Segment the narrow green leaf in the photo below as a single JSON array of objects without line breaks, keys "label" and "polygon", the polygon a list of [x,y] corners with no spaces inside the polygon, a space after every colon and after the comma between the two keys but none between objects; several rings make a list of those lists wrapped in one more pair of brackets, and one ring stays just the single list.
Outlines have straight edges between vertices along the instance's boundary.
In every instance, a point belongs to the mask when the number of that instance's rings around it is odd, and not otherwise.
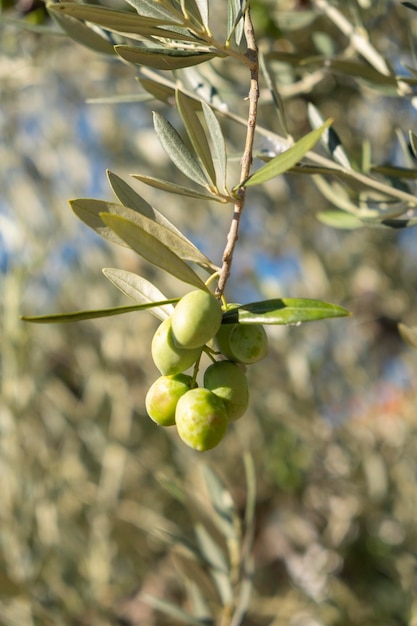
[{"label": "narrow green leaf", "polygon": [[363,227],[363,222],[359,218],[352,214],[341,211],[326,211],[322,212],[319,212],[316,216],[319,221],[325,225],[330,226],[334,228],[345,229],[351,230]]},{"label": "narrow green leaf", "polygon": [[99,35],[97,32],[93,31],[91,27],[79,20],[53,10],[48,5],[48,9],[52,17],[69,37],[78,43],[87,47],[97,52],[115,55],[114,44],[103,36]]},{"label": "narrow green leaf", "polygon": [[156,18],[160,20],[165,20],[171,23],[180,22],[181,16],[173,7],[169,9],[164,6],[159,2],[155,2],[155,0],[126,0],[129,4],[135,8],[138,13],[142,16]]},{"label": "narrow green leaf", "polygon": [[193,66],[207,61],[219,55],[218,53],[194,51],[181,49],[157,48],[148,49],[125,45],[118,45],[114,47],[116,52],[121,58],[133,64],[142,65],[161,70],[175,70]]},{"label": "narrow green leaf", "polygon": [[239,47],[243,36],[243,19],[242,4],[244,0],[228,0],[227,23],[227,41],[230,42],[233,38],[237,46]]},{"label": "narrow green leaf", "polygon": [[226,146],[223,133],[219,122],[211,107],[202,100],[201,104],[207,127],[210,135],[213,148],[213,154],[219,168],[220,173],[222,177],[222,181],[221,185],[222,189],[226,189],[227,171],[227,167]]},{"label": "narrow green leaf", "polygon": [[161,115],[154,111],[154,126],[159,140],[164,150],[179,170],[192,180],[205,188],[210,182],[206,177],[197,160],[187,147],[174,127]]},{"label": "narrow green leaf", "polygon": [[187,187],[173,183],[154,177],[142,175],[132,175],[132,177],[152,187],[176,194],[188,197],[193,197],[197,199],[218,201],[216,202],[224,203],[224,200],[220,197],[213,194],[206,193]]},{"label": "narrow green leaf", "polygon": [[326,123],[319,128],[312,131],[298,141],[286,151],[275,157],[250,176],[242,185],[246,187],[257,185],[268,181],[277,176],[285,172],[297,164],[308,151],[314,146],[328,126],[332,123],[330,119]]},{"label": "narrow green leaf", "polygon": [[[154,265],[166,271],[180,280],[201,289],[206,289],[205,284],[195,272],[169,247],[160,241],[157,237],[131,221],[119,215],[108,213],[102,213],[100,216],[104,223],[110,228],[135,251],[144,258]],[[160,229],[164,228],[159,226]]]},{"label": "narrow green leaf", "polygon": [[184,95],[181,91],[177,90],[176,95],[176,100],[178,109],[193,148],[213,185],[216,186],[216,173],[209,145],[205,131],[195,111],[195,107],[190,98]]},{"label": "narrow green leaf", "polygon": [[[156,211],[146,200],[118,175],[107,169],[106,173],[109,183],[114,193],[123,205],[147,217],[165,225],[163,216]],[[160,217],[163,220],[160,222]]]},{"label": "narrow green leaf", "polygon": [[203,24],[207,31],[209,31],[209,4],[208,0],[195,0],[195,2],[198,8],[202,21]]},{"label": "narrow green leaf", "polygon": [[[129,208],[152,220],[170,230],[182,239],[195,248],[192,244],[179,229],[174,226],[166,217],[142,198],[142,196],[120,177],[111,171],[107,171],[107,177],[114,193],[124,206]],[[100,208],[99,212],[107,209]]]},{"label": "narrow green leaf", "polygon": [[155,609],[169,616],[175,620],[191,626],[206,626],[205,622],[191,615],[173,603],[149,594],[141,594],[141,600]]},{"label": "narrow green leaf", "polygon": [[180,299],[176,298],[153,303],[114,307],[106,309],[76,311],[68,313],[52,314],[32,316],[21,316],[20,320],[34,323],[68,323],[113,316],[143,310],[150,309],[154,307],[159,307],[176,303]]},{"label": "narrow green leaf", "polygon": [[242,305],[223,314],[223,323],[269,324],[287,325],[313,321],[329,318],[341,317],[350,315],[349,311],[340,306],[317,300],[312,299],[294,298],[283,298],[256,302]]},{"label": "narrow green leaf", "polygon": [[404,167],[395,166],[389,165],[384,165],[380,166],[372,166],[370,172],[378,174],[391,178],[417,179],[417,169],[412,169]]},{"label": "narrow green leaf", "polygon": [[121,11],[94,5],[66,2],[56,4],[48,4],[48,10],[56,14],[66,15],[75,18],[96,24],[112,32],[130,35],[137,35],[141,37],[150,39],[153,37],[171,39],[190,42],[195,42],[195,37],[191,35],[188,31],[180,29],[170,30],[168,26],[178,26],[178,22],[165,19],[159,19],[136,14],[130,11]]},{"label": "narrow green leaf", "polygon": [[[101,218],[101,213],[110,213],[123,217],[160,240],[164,244],[172,249],[179,256],[185,260],[195,262],[211,274],[219,269],[191,242],[163,216],[149,205],[140,203],[141,198],[138,193],[135,206],[136,211],[127,207],[101,200],[93,199],[78,199],[69,202],[75,214],[86,224],[104,238],[114,243],[129,247],[125,240],[117,235],[113,230],[104,224]],[[132,194],[127,190],[128,186],[122,187],[123,180],[113,175],[112,180],[118,192],[128,202],[136,199],[131,195],[136,193],[131,189]]]},{"label": "narrow green leaf", "polygon": [[[352,169],[349,159],[335,130],[331,127],[325,129],[320,138],[321,143],[336,162],[346,169]],[[312,103],[308,103],[308,116],[311,126],[315,129],[321,127],[324,123],[324,119],[317,108]]]},{"label": "narrow green leaf", "polygon": [[174,100],[175,96],[175,91],[174,89],[150,79],[138,78],[140,84],[152,97],[161,102],[170,103]]},{"label": "narrow green leaf", "polygon": [[120,205],[113,203],[105,203],[101,200],[81,198],[69,201],[70,206],[77,217],[93,230],[105,239],[112,242],[125,247],[128,247],[125,241],[119,237],[108,227],[104,224],[99,214],[104,211],[111,212],[120,209]]},{"label": "narrow green leaf", "polygon": [[[103,268],[103,273],[109,281],[113,283],[120,291],[140,304],[144,304],[167,300],[166,296],[148,280],[132,272],[127,271],[114,268]],[[154,315],[163,321],[172,314],[174,308],[171,304],[163,307],[154,307],[150,310]]]},{"label": "narrow green leaf", "polygon": [[[154,208],[139,195],[132,187],[116,174],[107,170],[107,177],[114,193],[124,206],[129,208],[152,220],[168,229],[182,239],[194,248],[196,247],[185,237],[181,231],[177,228],[162,214],[158,210]],[[97,205],[98,212],[105,210],[101,204],[101,208]],[[113,212],[110,208],[109,212]]]},{"label": "narrow green leaf", "polygon": [[277,113],[279,121],[286,137],[290,137],[289,127],[287,121],[286,114],[283,102],[275,83],[264,55],[260,51],[259,57],[261,70],[271,95],[272,101]]}]

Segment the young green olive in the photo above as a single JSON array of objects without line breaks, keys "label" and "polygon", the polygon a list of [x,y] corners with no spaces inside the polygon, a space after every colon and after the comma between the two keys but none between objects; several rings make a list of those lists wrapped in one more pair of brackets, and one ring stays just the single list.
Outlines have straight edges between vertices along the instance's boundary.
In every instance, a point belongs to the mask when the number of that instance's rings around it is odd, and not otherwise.
[{"label": "young green olive", "polygon": [[223,324],[216,335],[216,344],[220,352],[230,360],[246,364],[254,363],[261,360],[267,355],[268,349],[268,339],[264,327],[260,324],[238,324]]},{"label": "young green olive", "polygon": [[179,347],[190,349],[204,346],[207,342],[215,336],[221,324],[222,316],[222,312],[220,303],[211,292],[203,290],[195,290],[185,295],[177,304],[172,315],[172,331],[175,342]]},{"label": "young green olive", "polygon": [[195,388],[184,394],[178,401],[175,415],[175,419],[179,436],[189,447],[199,451],[205,451],[214,448],[221,440],[225,434],[228,422],[227,413],[223,400],[218,396],[207,389],[201,388]]},{"label": "young green olive", "polygon": [[229,421],[234,421],[240,418],[246,412],[249,401],[249,389],[246,375],[239,365],[231,361],[217,361],[208,367],[204,375],[204,387],[210,390],[224,401]]},{"label": "young green olive", "polygon": [[192,380],[191,376],[180,373],[175,375],[159,377],[151,386],[146,395],[145,402],[146,410],[153,421],[162,426],[170,426],[175,424],[175,412],[178,401],[190,388]]},{"label": "young green olive", "polygon": [[173,375],[181,373],[190,368],[199,358],[201,354],[202,348],[187,349],[179,348],[174,341],[171,325],[171,316],[161,323],[154,335],[151,346],[151,352],[154,363],[162,375]]}]

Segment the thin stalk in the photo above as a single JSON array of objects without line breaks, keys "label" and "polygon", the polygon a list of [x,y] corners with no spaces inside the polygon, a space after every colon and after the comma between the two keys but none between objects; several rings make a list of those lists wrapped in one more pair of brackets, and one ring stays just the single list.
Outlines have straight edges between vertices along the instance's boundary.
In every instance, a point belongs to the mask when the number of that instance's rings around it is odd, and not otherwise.
[{"label": "thin stalk", "polygon": [[[244,28],[247,45],[247,49],[246,56],[249,62],[250,72],[250,87],[248,96],[249,106],[247,123],[246,128],[246,137],[244,150],[241,162],[240,183],[243,183],[249,176],[253,158],[253,149],[256,125],[259,95],[259,73],[258,50],[252,21],[249,7],[247,7],[244,16]],[[245,202],[246,190],[242,185],[239,189],[234,207],[234,211],[231,224],[222,258],[222,264],[216,294],[219,298],[223,295],[227,281],[230,275],[234,251],[238,238],[240,221]]]}]

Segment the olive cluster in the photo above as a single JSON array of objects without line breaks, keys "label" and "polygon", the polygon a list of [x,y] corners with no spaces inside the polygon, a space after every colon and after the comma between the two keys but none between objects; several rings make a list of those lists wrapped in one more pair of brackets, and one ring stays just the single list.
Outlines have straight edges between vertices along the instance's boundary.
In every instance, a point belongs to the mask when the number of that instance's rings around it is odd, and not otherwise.
[{"label": "olive cluster", "polygon": [[[145,403],[148,414],[158,424],[164,426],[176,425],[179,436],[189,446],[200,451],[208,450],[216,446],[224,436],[229,422],[237,420],[245,413],[249,400],[249,391],[244,366],[262,359],[267,353],[267,337],[262,324],[222,324],[223,311],[219,301],[210,291],[196,290],[184,296],[177,304],[172,315],[161,323],[153,337],[151,350],[153,360],[161,375],[152,385],[147,393]],[[198,387],[194,376],[186,375],[185,371],[200,361],[203,350],[207,350],[206,344],[214,339],[218,352],[208,350],[211,355],[226,357],[212,363],[204,372],[203,387]]]}]

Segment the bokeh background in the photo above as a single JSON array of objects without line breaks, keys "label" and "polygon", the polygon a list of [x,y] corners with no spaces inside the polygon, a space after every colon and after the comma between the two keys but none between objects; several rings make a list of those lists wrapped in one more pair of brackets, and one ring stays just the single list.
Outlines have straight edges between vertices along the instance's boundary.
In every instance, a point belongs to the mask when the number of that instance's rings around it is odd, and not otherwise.
[{"label": "bokeh background", "polygon": [[[145,392],[158,374],[150,358],[150,342],[158,322],[146,312],[72,324],[39,326],[22,322],[18,316],[129,304],[100,272],[104,266],[133,270],[155,282],[170,297],[184,289],[125,249],[107,244],[76,219],[66,201],[71,198],[92,197],[114,200],[105,175],[107,168],[128,180],[131,173],[145,173],[173,180],[177,177],[153,134],[151,112],[154,107],[179,125],[178,117],[158,102],[127,101],[143,94],[132,67],[54,35],[42,5],[34,13],[29,5],[2,4],[2,16],[40,25],[48,31],[44,35],[0,21],[0,305],[1,309],[0,400],[0,625],[9,626],[56,625],[153,625],[175,623],[143,602],[145,591],[187,605],[183,581],[163,531],[193,533],[193,511],[171,488],[176,481],[192,493],[201,491],[200,465],[207,464],[220,475],[241,513],[247,496],[242,456],[252,453],[257,481],[254,588],[246,626],[417,625],[417,419],[416,396],[417,352],[403,343],[396,324],[416,325],[417,244],[415,230],[394,231],[382,229],[335,230],[318,222],[316,213],[331,207],[308,176],[287,175],[250,191],[227,299],[241,302],[280,296],[315,297],[340,304],[352,311],[352,317],[291,327],[269,327],[270,351],[265,361],[250,367],[251,407],[218,448],[201,456],[185,448],[173,431],[158,429],[144,413]],[[307,102],[313,102],[325,117],[330,116],[352,162],[360,163],[364,144],[371,146],[372,163],[405,165],[403,146],[417,123],[413,97],[386,92],[350,77],[323,71],[308,82],[309,71],[285,65],[275,67],[291,131],[297,138],[308,131]],[[307,20],[310,2],[257,1],[253,12],[259,40],[265,48],[309,54],[349,52],[349,43],[323,14],[313,24]],[[417,16],[395,1],[356,1],[347,15],[367,31],[374,46],[400,72],[414,64]],[[218,263],[231,217],[225,209],[153,191],[131,180],[131,184]],[[244,116],[247,78],[230,63],[215,74],[221,97]],[[231,153],[230,176],[233,182],[243,145],[242,129],[225,118],[221,120]],[[280,133],[279,120],[263,84],[259,123]],[[257,151],[273,149],[269,140],[259,138]],[[126,102],[105,102],[117,94]],[[404,182],[412,194],[416,183]]]}]

